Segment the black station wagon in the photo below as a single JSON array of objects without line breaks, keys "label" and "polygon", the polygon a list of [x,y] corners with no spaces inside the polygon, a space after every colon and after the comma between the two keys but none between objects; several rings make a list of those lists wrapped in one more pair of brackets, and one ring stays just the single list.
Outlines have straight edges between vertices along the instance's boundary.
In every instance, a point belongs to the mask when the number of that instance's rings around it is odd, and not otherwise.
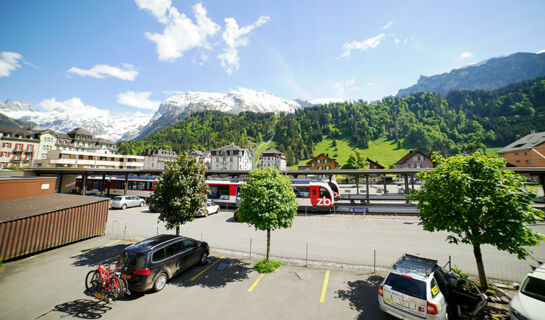
[{"label": "black station wagon", "polygon": [[168,280],[185,270],[199,263],[206,264],[209,252],[209,247],[207,243],[185,237],[173,235],[159,235],[154,237],[141,241],[126,247],[120,255],[119,266],[123,278],[127,279],[131,291],[146,291],[151,289],[156,292],[162,290],[165,286]]}]

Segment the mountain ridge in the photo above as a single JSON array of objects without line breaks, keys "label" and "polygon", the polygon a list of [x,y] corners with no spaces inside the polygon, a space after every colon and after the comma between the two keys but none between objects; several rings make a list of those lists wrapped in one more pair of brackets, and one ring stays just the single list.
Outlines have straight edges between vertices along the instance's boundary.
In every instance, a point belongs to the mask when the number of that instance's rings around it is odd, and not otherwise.
[{"label": "mountain ridge", "polygon": [[396,96],[402,97],[419,92],[435,92],[443,95],[453,90],[495,90],[506,86],[510,84],[545,76],[545,53],[536,54],[530,53],[519,52],[510,55],[499,57],[490,58],[477,63],[436,75],[428,76],[421,75],[416,84],[407,88],[399,90]]}]

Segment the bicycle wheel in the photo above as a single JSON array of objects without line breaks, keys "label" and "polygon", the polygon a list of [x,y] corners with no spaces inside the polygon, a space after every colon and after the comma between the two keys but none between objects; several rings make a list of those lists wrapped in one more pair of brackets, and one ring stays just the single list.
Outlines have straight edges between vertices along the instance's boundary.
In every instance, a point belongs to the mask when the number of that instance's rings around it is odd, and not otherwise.
[{"label": "bicycle wheel", "polygon": [[85,281],[85,286],[87,290],[91,290],[96,291],[100,285],[100,276],[97,270],[92,270],[87,273]]},{"label": "bicycle wheel", "polygon": [[113,275],[111,279],[110,280],[110,287],[111,291],[110,292],[111,296],[115,299],[118,299],[123,295],[124,291],[124,286],[123,282],[119,276]]}]

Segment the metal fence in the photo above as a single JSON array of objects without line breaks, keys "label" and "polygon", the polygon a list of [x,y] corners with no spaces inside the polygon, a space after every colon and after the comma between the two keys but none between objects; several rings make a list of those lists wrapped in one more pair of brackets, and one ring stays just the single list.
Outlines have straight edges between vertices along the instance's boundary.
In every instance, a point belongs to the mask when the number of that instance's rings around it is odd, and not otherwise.
[{"label": "metal fence", "polygon": [[[424,253],[414,252],[408,252],[403,245],[393,247],[377,249],[371,245],[347,243],[337,243],[329,241],[317,242],[304,242],[286,239],[278,239],[273,235],[271,242],[271,257],[287,260],[302,265],[337,264],[341,267],[371,270],[390,268],[396,260],[405,253],[421,254],[438,260],[438,264],[445,267],[448,271],[449,266],[456,267],[476,278],[477,272],[476,263],[472,251],[464,255],[452,256],[443,250],[430,248]],[[264,232],[262,237],[249,237],[207,232],[194,232],[186,230],[182,227],[181,233],[185,236],[208,242],[211,248],[233,251],[250,258],[257,258],[266,255],[266,237]],[[537,265],[534,261],[525,260],[521,261],[506,253],[499,257],[495,255],[493,262],[483,249],[483,258],[487,277],[494,279],[510,281],[521,281],[527,273],[531,271],[531,265]],[[173,234],[175,230],[168,230],[160,224],[154,225],[145,222],[128,224],[115,220],[107,222],[106,235],[111,238],[120,239],[140,240],[160,234],[168,233]]]}]

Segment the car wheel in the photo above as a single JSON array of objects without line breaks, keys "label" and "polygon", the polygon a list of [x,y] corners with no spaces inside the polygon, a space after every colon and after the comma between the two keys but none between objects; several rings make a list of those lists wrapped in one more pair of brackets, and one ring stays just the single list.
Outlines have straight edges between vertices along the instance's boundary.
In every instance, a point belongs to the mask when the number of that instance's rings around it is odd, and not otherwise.
[{"label": "car wheel", "polygon": [[125,210],[127,207],[126,203],[125,205],[124,203],[121,208],[123,210]]},{"label": "car wheel", "polygon": [[154,292],[158,292],[162,290],[165,286],[168,279],[167,275],[164,273],[160,273],[156,278],[153,285],[153,288],[152,288]]},{"label": "car wheel", "polygon": [[200,260],[200,264],[204,265],[205,264],[207,263],[208,255],[208,254],[206,251],[202,253]]},{"label": "car wheel", "polygon": [[140,207],[143,207],[145,204],[145,202],[141,202],[140,205]]}]

